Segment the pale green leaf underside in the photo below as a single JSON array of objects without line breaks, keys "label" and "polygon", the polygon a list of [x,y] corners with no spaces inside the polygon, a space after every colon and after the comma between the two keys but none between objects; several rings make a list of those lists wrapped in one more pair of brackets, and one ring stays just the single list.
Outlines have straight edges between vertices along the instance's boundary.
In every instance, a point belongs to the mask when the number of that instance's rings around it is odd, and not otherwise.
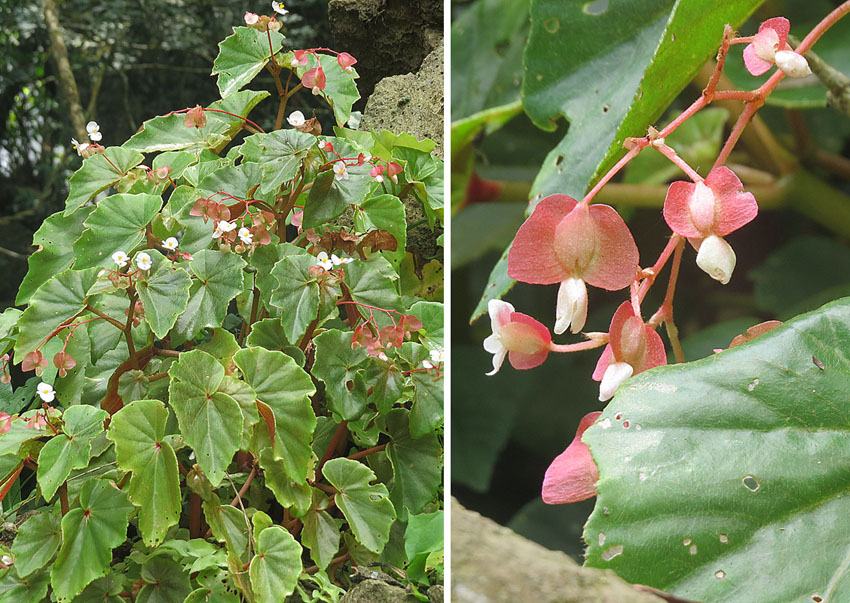
[{"label": "pale green leaf underside", "polygon": [[263,68],[269,60],[272,52],[277,52],[281,47],[283,36],[275,32],[261,32],[255,29],[247,27],[233,27],[233,34],[219,43],[219,54],[215,60],[211,75],[218,75],[217,84],[222,97],[226,97],[248,84]]}]

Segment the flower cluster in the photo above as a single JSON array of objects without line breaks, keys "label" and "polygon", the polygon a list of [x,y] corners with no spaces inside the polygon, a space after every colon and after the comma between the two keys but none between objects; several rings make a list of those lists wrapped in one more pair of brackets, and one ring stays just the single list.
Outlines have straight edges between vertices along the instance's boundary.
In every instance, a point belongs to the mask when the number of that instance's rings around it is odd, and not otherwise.
[{"label": "flower cluster", "polygon": [[[393,320],[392,324],[379,329],[372,310],[379,310],[391,317],[390,311],[377,308],[369,308],[370,316],[368,320],[357,326],[354,330],[351,342],[352,348],[364,347],[369,355],[385,360],[389,359],[386,353],[391,347],[400,348],[406,338],[410,337],[413,333],[423,329],[423,323],[414,315],[403,315],[397,322]],[[431,354],[432,359],[437,355]]]},{"label": "flower cluster", "polygon": [[[189,215],[203,217],[204,221],[213,220],[215,225],[213,230],[212,237],[218,240],[221,246],[234,246],[234,250],[240,253],[260,245],[267,245],[272,242],[269,228],[276,218],[272,212],[264,210],[254,212],[248,211],[252,201],[235,200],[236,202],[230,205],[210,198],[200,198],[193,205]],[[250,226],[245,223],[249,216],[251,220]],[[234,200],[232,196],[226,195],[229,199]]]},{"label": "flower cluster", "polygon": [[350,263],[354,261],[354,258],[340,257],[335,254],[328,255],[327,251],[320,251],[316,257],[316,265],[328,271],[334,269],[335,267]]},{"label": "flower cluster", "polygon": [[795,78],[800,78],[811,75],[811,70],[805,58],[790,48],[786,41],[790,30],[790,22],[783,17],[776,17],[762,23],[756,35],[752,37],[752,41],[744,50],[743,56],[746,68],[752,75],[757,76],[764,74],[775,64],[785,75]]},{"label": "flower cluster", "polygon": [[95,121],[91,121],[86,124],[86,130],[90,140],[96,144],[92,144],[85,142],[81,143],[74,138],[71,139],[72,145],[79,155],[85,158],[89,157],[94,150],[100,146],[97,144],[102,138],[102,134],[100,131],[100,126]]}]

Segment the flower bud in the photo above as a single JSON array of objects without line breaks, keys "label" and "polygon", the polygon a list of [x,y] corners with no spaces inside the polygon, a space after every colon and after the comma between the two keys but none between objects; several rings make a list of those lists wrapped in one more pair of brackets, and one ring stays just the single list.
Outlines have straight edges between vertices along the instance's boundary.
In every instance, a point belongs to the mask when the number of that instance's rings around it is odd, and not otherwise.
[{"label": "flower bud", "polygon": [[775,61],[777,66],[788,76],[794,78],[800,78],[808,76],[812,73],[807,61],[803,56],[793,51],[787,50],[782,50],[775,53]]},{"label": "flower bud", "polygon": [[723,284],[727,284],[730,280],[736,264],[736,257],[734,252],[730,245],[721,237],[715,235],[711,235],[703,240],[700,245],[698,250],[696,262],[699,267],[710,276]]},{"label": "flower bud", "polygon": [[631,377],[634,371],[633,367],[627,363],[623,362],[616,362],[610,364],[605,371],[600,386],[599,400],[604,402],[612,398],[620,385],[630,377]]},{"label": "flower bud", "polygon": [[575,277],[562,281],[558,293],[556,311],[556,322],[554,328],[555,334],[562,334],[569,326],[572,333],[579,333],[586,323],[588,300],[587,290],[583,280]]}]

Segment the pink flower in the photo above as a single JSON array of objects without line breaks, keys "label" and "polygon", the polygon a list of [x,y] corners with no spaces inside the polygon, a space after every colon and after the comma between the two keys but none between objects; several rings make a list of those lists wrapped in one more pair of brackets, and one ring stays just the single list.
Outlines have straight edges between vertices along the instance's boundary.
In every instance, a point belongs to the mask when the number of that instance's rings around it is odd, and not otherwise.
[{"label": "pink flower", "polygon": [[632,305],[628,301],[622,303],[613,316],[609,331],[609,344],[605,347],[592,376],[593,380],[601,382],[599,400],[606,401],[612,398],[618,387],[632,375],[667,363],[666,354],[662,340],[655,330],[645,324],[641,318],[635,315]]},{"label": "pink flower", "polygon": [[675,233],[688,238],[698,251],[697,265],[715,279],[724,284],[729,282],[736,263],[735,253],[723,237],[754,219],[758,212],[758,206],[753,194],[743,191],[743,184],[729,168],[722,166],[712,170],[704,181],[695,183],[678,181],[671,184],[665,200],[663,212],[666,222]]},{"label": "pink flower", "polygon": [[318,94],[318,91],[324,90],[326,83],[326,78],[323,69],[320,67],[316,67],[306,71],[302,77],[302,83],[305,88],[312,89],[313,94]]},{"label": "pink flower", "polygon": [[546,471],[542,488],[542,499],[547,504],[560,504],[576,502],[588,499],[596,495],[596,483],[599,477],[597,466],[593,460],[588,446],[581,441],[582,436],[586,429],[592,425],[602,413],[597,411],[585,415],[580,422],[573,440],[565,450],[555,458]]},{"label": "pink flower", "polygon": [[350,72],[351,70],[351,66],[357,63],[357,59],[350,54],[346,52],[341,52],[337,57],[338,63],[343,70]]},{"label": "pink flower", "polygon": [[584,327],[587,311],[587,293],[585,283],[608,290],[619,290],[631,284],[637,274],[639,257],[638,250],[630,231],[616,211],[608,205],[582,205],[567,195],[557,194],[542,199],[518,231],[509,253],[508,275],[516,280],[533,284],[549,284],[560,283],[556,312],[555,333],[562,334],[568,327],[575,334]]},{"label": "pink flower", "polygon": [[258,14],[246,11],[244,16],[244,20],[247,25],[253,25],[257,23],[259,19],[259,15]]},{"label": "pink flower", "polygon": [[308,61],[307,52],[304,50],[293,50],[294,57],[290,63],[292,67],[307,65]]},{"label": "pink flower", "polygon": [[500,300],[490,300],[488,307],[493,333],[484,340],[484,349],[493,354],[493,370],[486,375],[490,376],[497,373],[507,355],[512,366],[516,369],[522,370],[534,368],[542,364],[549,353],[552,340],[551,335],[546,327],[530,316],[516,312],[511,304]]},{"label": "pink flower", "polygon": [[751,44],[747,45],[743,52],[743,56],[746,68],[754,76],[762,75],[770,69],[775,62],[777,51],[781,51],[785,46],[790,27],[789,21],[783,17],[776,17],[762,23]]}]

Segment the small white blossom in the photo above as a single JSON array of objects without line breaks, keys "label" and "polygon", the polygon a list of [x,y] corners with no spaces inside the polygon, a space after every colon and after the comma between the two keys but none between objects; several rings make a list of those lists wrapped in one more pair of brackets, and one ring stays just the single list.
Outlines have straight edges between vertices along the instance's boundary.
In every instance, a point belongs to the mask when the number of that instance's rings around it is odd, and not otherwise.
[{"label": "small white blossom", "polygon": [[231,232],[233,230],[237,227],[236,223],[232,223],[223,220],[218,222],[213,233],[213,238],[217,238],[221,237],[223,233]]},{"label": "small white blossom", "polygon": [[311,90],[312,94],[315,96],[317,96],[321,94],[321,88],[317,87],[319,86],[314,86]]},{"label": "small white blossom", "polygon": [[327,252],[323,251],[316,256],[317,265],[327,270],[331,270],[333,267],[333,262],[330,258]]},{"label": "small white blossom", "polygon": [[427,369],[431,369],[435,368],[433,364],[428,360],[423,360],[422,365],[423,367]]},{"label": "small white blossom", "polygon": [[326,145],[326,141],[322,140],[320,140],[318,144],[318,148],[320,149],[324,149]]},{"label": "small white blossom", "polygon": [[168,250],[176,250],[179,244],[178,241],[175,237],[168,237],[163,243],[163,247]]},{"label": "small white blossom", "polygon": [[238,232],[238,236],[242,242],[246,245],[253,245],[253,235],[247,227],[241,227]]},{"label": "small white blossom", "polygon": [[4,556],[0,557],[0,563],[1,561],[4,565],[9,566],[13,564],[13,558],[7,555],[2,555]]},{"label": "small white blossom", "polygon": [[49,403],[54,401],[55,397],[55,392],[53,386],[45,382],[41,382],[37,387],[37,392],[42,401]]},{"label": "small white blossom", "polygon": [[375,181],[379,183],[382,183],[384,180],[383,176],[380,174],[379,174],[375,176]]},{"label": "small white blossom", "polygon": [[101,140],[102,136],[99,125],[93,121],[89,121],[86,126],[86,130],[91,140],[97,142]]},{"label": "small white blossom", "polygon": [[80,143],[73,137],[71,140],[73,147],[80,156],[91,146],[89,143]]},{"label": "small white blossom", "polygon": [[438,348],[436,349],[432,349],[429,354],[431,359],[435,363],[440,363],[444,362],[444,352],[442,348]]},{"label": "small white blossom", "polygon": [[247,25],[252,25],[257,23],[259,18],[258,14],[245,11],[244,20]]},{"label": "small white blossom", "polygon": [[287,117],[287,121],[291,126],[296,127],[302,126],[306,121],[305,117],[301,111],[294,111]]},{"label": "small white blossom", "polygon": [[346,166],[342,161],[334,163],[333,168],[334,173],[341,179],[348,179],[349,175],[347,171]]},{"label": "small white blossom", "polygon": [[788,76],[794,78],[801,78],[809,76],[812,72],[806,59],[801,55],[793,51],[787,50],[782,50],[775,53],[775,61],[777,66]]},{"label": "small white blossom", "polygon": [[120,269],[128,265],[129,257],[124,251],[120,250],[113,253],[111,257]]},{"label": "small white blossom", "polygon": [[151,257],[146,252],[140,252],[135,259],[136,264],[139,269],[146,271],[151,269],[152,265]]},{"label": "small white blossom", "polygon": [[274,1],[272,3],[272,7],[275,12],[281,15],[285,15],[289,12],[288,10],[284,8],[284,4],[280,2]]}]

